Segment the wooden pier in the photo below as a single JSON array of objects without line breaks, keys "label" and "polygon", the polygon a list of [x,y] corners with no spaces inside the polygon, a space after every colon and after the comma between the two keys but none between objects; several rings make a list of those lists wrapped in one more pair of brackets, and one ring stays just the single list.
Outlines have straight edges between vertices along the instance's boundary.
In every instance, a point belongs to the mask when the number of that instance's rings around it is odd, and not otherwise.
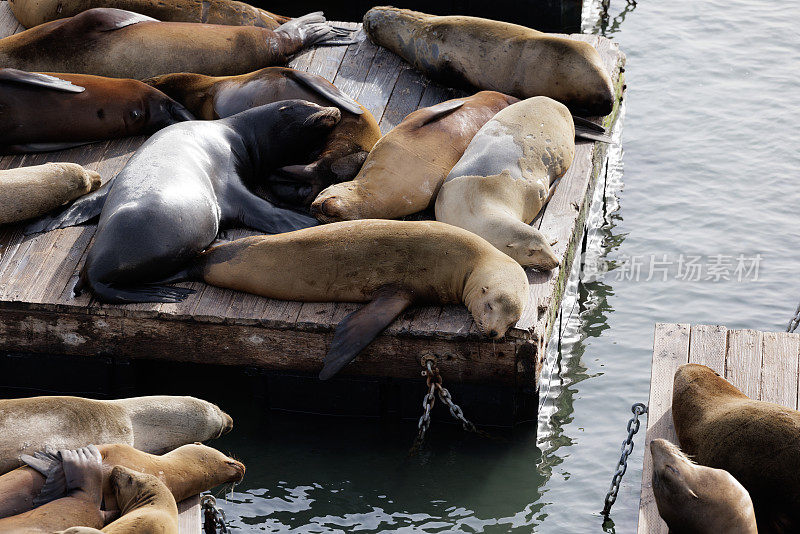
[{"label": "wooden pier", "polygon": [[[318,372],[337,323],[360,305],[337,303],[306,303],[279,301],[196,283],[184,285],[197,291],[184,302],[175,304],[106,305],[92,299],[89,291],[76,298],[71,293],[96,226],[90,225],[24,237],[16,227],[0,228],[0,352],[41,353],[129,359],[144,359],[245,366],[310,376]],[[591,197],[608,150],[603,143],[580,142],[573,163],[537,224],[544,234],[558,242],[554,247],[563,265],[548,274],[529,270],[530,298],[522,318],[505,339],[495,343],[481,336],[465,306],[416,307],[403,314],[342,373],[351,377],[375,377],[419,380],[421,354],[434,353],[447,383],[493,385],[512,392],[536,393],[539,372],[573,259],[580,245]],[[290,66],[320,74],[370,109],[385,134],[413,110],[466,94],[431,83],[398,57],[364,39],[351,46],[313,48],[293,60]],[[144,138],[126,138],[54,153],[8,156],[0,159],[0,170],[52,161],[72,161],[99,172],[106,181],[117,174]],[[572,35],[597,47],[622,99],[624,55],[612,41],[595,35]],[[22,30],[4,0],[0,4],[0,37]],[[612,114],[604,118],[605,127],[613,126],[619,107],[619,100]],[[231,237],[254,234],[243,230],[234,230]],[[358,30],[358,23],[342,23]]]},{"label": "wooden pier", "polygon": [[673,424],[671,411],[673,376],[678,367],[686,363],[698,363],[710,367],[751,398],[771,402],[798,409],[798,367],[800,363],[800,335],[750,330],[729,330],[722,326],[675,324],[656,324],[655,332],[647,431],[645,442],[644,462],[638,530],[639,534],[668,534],[667,526],[659,516],[652,490],[652,460],[649,449],[650,441],[660,438],[678,443]]}]

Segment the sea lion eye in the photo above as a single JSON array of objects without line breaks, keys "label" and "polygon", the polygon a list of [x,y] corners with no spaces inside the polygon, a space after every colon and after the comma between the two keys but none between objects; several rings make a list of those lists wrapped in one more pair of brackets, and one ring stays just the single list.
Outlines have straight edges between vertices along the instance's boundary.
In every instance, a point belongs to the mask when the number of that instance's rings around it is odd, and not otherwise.
[{"label": "sea lion eye", "polygon": [[142,112],[136,109],[132,110],[131,109],[130,115],[132,119],[137,120],[142,116]]},{"label": "sea lion eye", "polygon": [[493,311],[493,307],[491,303],[486,303],[486,307],[489,311]]}]

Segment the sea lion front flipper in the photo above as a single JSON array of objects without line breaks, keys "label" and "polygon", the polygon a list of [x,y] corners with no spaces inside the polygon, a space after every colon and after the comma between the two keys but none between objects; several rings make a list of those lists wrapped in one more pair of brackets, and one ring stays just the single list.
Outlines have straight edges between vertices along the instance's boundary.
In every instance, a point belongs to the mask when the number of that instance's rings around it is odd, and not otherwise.
[{"label": "sea lion front flipper", "polygon": [[95,191],[79,198],[62,210],[52,215],[48,215],[40,218],[26,226],[23,230],[23,235],[29,235],[34,233],[45,232],[60,228],[65,228],[71,226],[75,226],[87,222],[100,214],[102,210],[107,194],[113,182],[113,178],[103,185]]},{"label": "sea lion front flipper", "polygon": [[19,153],[31,153],[48,152],[64,150],[90,144],[97,141],[82,141],[78,142],[33,143],[10,145],[4,148],[4,153],[8,153],[12,154]]},{"label": "sea lion front flipper", "polygon": [[417,127],[421,127],[446,115],[461,107],[465,104],[465,100],[449,100],[421,110],[420,114],[413,119],[418,123]]},{"label": "sea lion front flipper", "polygon": [[142,22],[159,22],[157,19],[144,15],[130,11],[114,8],[92,8],[72,17],[72,24],[82,24],[86,31],[102,32],[118,30],[128,26]]},{"label": "sea lion front flipper", "polygon": [[353,114],[360,115],[365,112],[358,103],[351,97],[323,78],[307,72],[292,69],[287,71],[287,76],[300,83],[324,97],[343,109]]},{"label": "sea lion front flipper", "polygon": [[237,219],[244,225],[253,229],[267,233],[280,233],[292,231],[318,225],[318,221],[312,217],[287,209],[278,207],[267,201],[254,195],[245,189],[235,200],[236,206]]},{"label": "sea lion front flipper", "polygon": [[54,76],[31,72],[10,68],[0,68],[0,82],[8,82],[27,85],[71,93],[80,93],[85,91],[85,87],[75,85],[68,81]]},{"label": "sea lion front flipper", "polygon": [[345,181],[350,180],[357,175],[366,160],[369,153],[370,152],[362,150],[363,151],[354,152],[338,159],[331,163],[330,169],[340,181]]},{"label": "sea lion front flipper", "polygon": [[372,300],[362,308],[350,314],[338,324],[329,350],[325,358],[323,368],[319,375],[320,381],[329,379],[349,363],[381,333],[398,316],[413,302],[413,295],[407,290],[394,287],[386,287],[378,290]]},{"label": "sea lion front flipper", "polygon": [[322,12],[318,11],[288,21],[274,30],[277,33],[287,34],[289,38],[299,43],[304,47],[315,45],[343,45],[356,44],[352,39],[342,39],[341,31],[332,27],[327,24]]},{"label": "sea lion front flipper", "polygon": [[604,127],[589,120],[578,116],[573,116],[573,120],[575,128],[575,138],[579,139],[597,141],[612,144],[613,140]]},{"label": "sea lion front flipper", "polygon": [[59,453],[48,450],[44,452],[36,452],[33,456],[27,455],[21,455],[21,459],[24,463],[44,476],[46,480],[39,493],[33,500],[33,505],[37,507],[67,495],[67,486],[66,477],[64,473],[62,459]]}]

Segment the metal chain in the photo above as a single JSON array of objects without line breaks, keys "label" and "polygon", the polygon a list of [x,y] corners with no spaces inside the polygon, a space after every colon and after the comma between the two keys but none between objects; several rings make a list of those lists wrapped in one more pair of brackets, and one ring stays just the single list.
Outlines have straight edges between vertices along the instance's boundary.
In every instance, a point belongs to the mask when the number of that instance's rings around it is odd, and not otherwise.
[{"label": "metal chain", "polygon": [[792,333],[797,329],[800,324],[800,304],[798,307],[793,318],[791,319],[787,329],[787,333]]},{"label": "metal chain", "polygon": [[627,461],[629,456],[632,452],[634,447],[633,437],[638,431],[640,427],[639,417],[648,412],[647,406],[642,403],[634,403],[631,408],[633,416],[628,422],[627,426],[628,436],[622,443],[621,454],[615,470],[609,490],[605,498],[605,503],[602,515],[608,517],[611,508],[615,502],[619,491],[622,479],[627,469]]},{"label": "metal chain", "polygon": [[207,492],[201,495],[200,499],[204,520],[204,534],[227,534],[230,532],[227,526],[224,512],[217,507],[217,503],[215,498],[212,494]]}]

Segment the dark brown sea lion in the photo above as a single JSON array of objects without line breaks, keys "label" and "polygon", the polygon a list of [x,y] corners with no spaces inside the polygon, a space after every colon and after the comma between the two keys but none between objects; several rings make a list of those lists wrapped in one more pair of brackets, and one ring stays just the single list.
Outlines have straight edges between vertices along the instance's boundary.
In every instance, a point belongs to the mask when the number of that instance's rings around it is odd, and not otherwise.
[{"label": "dark brown sea lion", "polygon": [[58,19],[73,16],[93,8],[114,8],[128,10],[155,18],[162,21],[203,23],[242,26],[255,26],[274,29],[291,19],[235,0],[9,0],[9,5],[16,18],[24,27],[29,28]]},{"label": "dark brown sea lion", "polygon": [[101,528],[105,522],[105,514],[101,511],[102,491],[102,473],[100,453],[93,445],[76,450],[63,450],[58,452],[63,468],[63,481],[67,496],[47,503],[32,510],[18,515],[0,519],[0,534],[50,534],[73,525],[84,525],[91,528]]},{"label": "dark brown sea lion", "polygon": [[663,439],[656,439],[649,444],[653,461],[652,485],[659,513],[667,524],[671,534],[757,534],[756,520],[751,498],[743,486],[726,471],[695,464],[673,444]]},{"label": "dark brown sea lion", "polygon": [[[152,455],[123,444],[98,445],[102,460],[104,510],[110,511],[117,510],[115,494],[110,483],[110,472],[115,465],[121,465],[140,472],[157,476],[170,490],[178,502],[222,484],[241,482],[245,472],[244,465],[214,449],[200,444],[190,444],[182,446],[162,456]],[[0,476],[0,518],[22,513],[40,505],[65,496],[62,482],[63,470],[58,456],[48,452],[38,452],[33,456],[23,455],[22,460],[29,464]]]},{"label": "dark brown sea lion", "polygon": [[498,112],[519,99],[492,91],[483,91],[471,96],[447,101],[412,112],[397,126],[380,139],[353,180],[333,185],[322,191],[312,204],[312,214],[323,222],[376,218],[398,218],[421,211],[431,205],[442,183],[480,128]]},{"label": "dark brown sea lion", "polygon": [[307,207],[322,189],[334,183],[352,179],[381,135],[377,122],[370,112],[321,76],[284,67],[270,67],[251,73],[237,76],[213,77],[189,73],[167,74],[144,81],[182,103],[196,116],[203,119],[217,119],[227,117],[250,108],[283,100],[296,99],[310,101],[323,106],[336,105],[342,112],[342,119],[334,128],[318,154],[312,154],[309,163],[289,166],[277,170],[275,174],[265,181],[266,187],[256,192],[287,204]]},{"label": "dark brown sea lion", "polygon": [[482,333],[499,340],[518,321],[528,298],[528,279],[521,266],[480,237],[457,227],[432,221],[359,220],[335,223],[275,236],[255,236],[216,246],[203,253],[197,264],[197,274],[208,283],[278,299],[316,302],[337,301],[369,303],[349,316],[338,325],[320,377],[327,380],[348,363],[413,302],[465,303]]},{"label": "dark brown sea lion", "polygon": [[612,111],[615,97],[610,77],[596,49],[586,42],[550,35],[519,25],[487,19],[464,16],[437,16],[391,7],[374,7],[365,14],[363,27],[372,41],[393,51],[427,75],[448,85],[464,85],[481,89],[500,91],[521,98],[547,96],[560,101],[579,114],[606,115]]},{"label": "dark brown sea lion", "polygon": [[88,444],[124,443],[146,452],[160,454],[185,444],[216,438],[230,431],[233,425],[232,419],[215,405],[197,398],[176,396],[152,396],[113,400],[97,400],[64,396],[54,396],[0,400],[0,473],[5,473],[22,465],[21,455],[49,449],[74,449]]},{"label": "dark brown sea lion", "polygon": [[69,18],[46,23],[0,40],[0,65],[37,72],[70,72],[122,78],[142,79],[174,72],[194,72],[212,75],[225,75],[246,73],[262,67],[286,63],[294,54],[311,45],[322,43],[331,44],[341,41],[339,33],[327,24],[321,13],[313,13],[290,21],[273,30],[249,26],[230,26],[175,22],[164,22],[133,12],[109,8],[94,8]]},{"label": "dark brown sea lion", "polygon": [[675,429],[682,449],[699,464],[728,471],[748,490],[755,508],[759,534],[800,532],[800,412],[791,408],[751,399],[708,367],[695,364],[687,364],[680,367],[675,374],[673,389],[672,412]]},{"label": "dark brown sea lion", "polygon": [[166,126],[194,118],[184,107],[161,92],[137,80],[101,77],[89,75],[53,73],[32,73],[3,67],[0,71],[0,152],[28,152],[44,150],[55,150],[96,141],[135,135],[148,135]]}]

